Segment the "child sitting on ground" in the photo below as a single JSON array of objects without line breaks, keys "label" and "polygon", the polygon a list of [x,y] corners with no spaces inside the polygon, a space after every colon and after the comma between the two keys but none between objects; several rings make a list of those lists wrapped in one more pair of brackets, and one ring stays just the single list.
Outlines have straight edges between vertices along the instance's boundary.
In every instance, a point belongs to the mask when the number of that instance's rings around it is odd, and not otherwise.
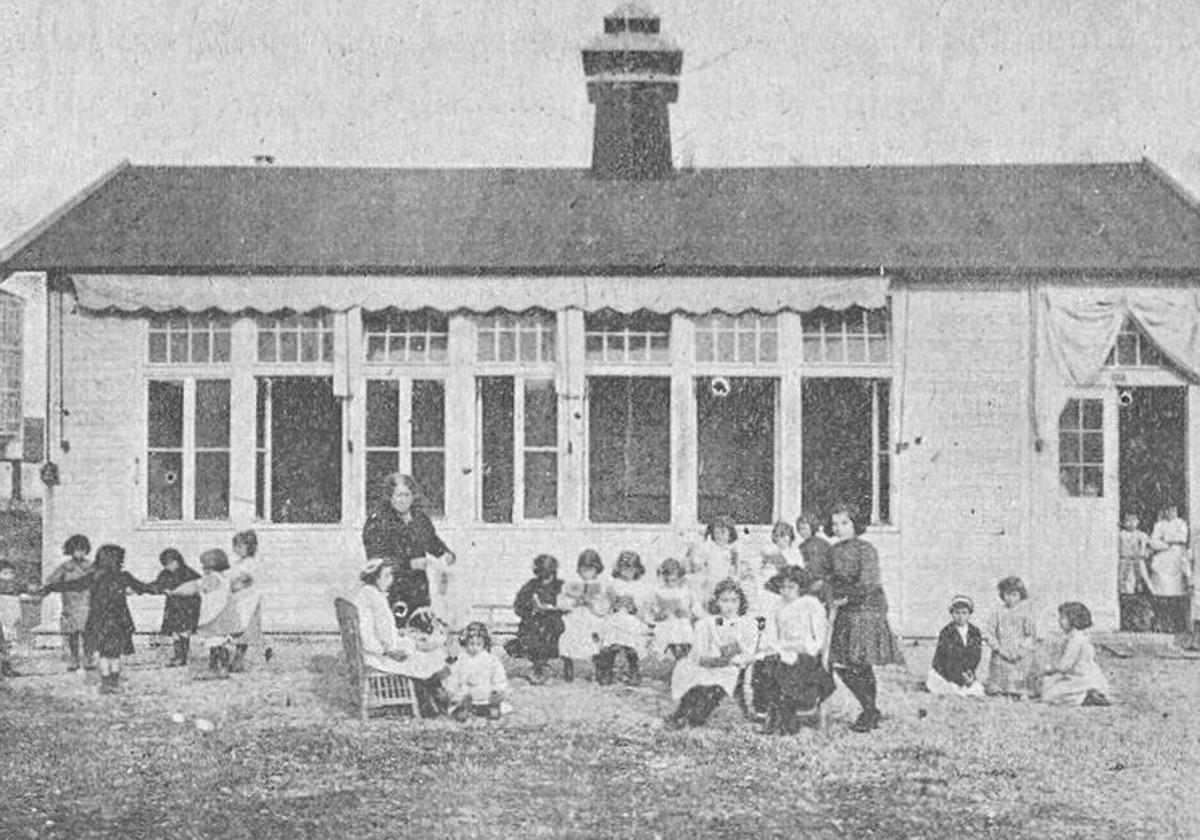
[{"label": "child sitting on ground", "polygon": [[491,639],[487,627],[481,622],[471,622],[462,634],[461,654],[451,666],[445,684],[450,700],[453,719],[463,722],[473,715],[496,719],[501,716],[502,705],[508,696],[509,688],[503,664],[491,651]]},{"label": "child sitting on ground", "polygon": [[1067,602],[1059,606],[1059,624],[1065,635],[1065,643],[1061,654],[1053,664],[1044,670],[1041,688],[1041,700],[1046,703],[1060,705],[1108,706],[1108,682],[1095,659],[1095,650],[1086,630],[1092,626],[1092,618],[1087,606],[1078,602]]},{"label": "child sitting on ground", "polygon": [[[64,649],[69,655],[68,672],[77,671],[82,665],[89,670],[95,666],[91,661],[91,652],[81,648],[89,610],[89,592],[85,589],[61,591],[60,632],[64,642]],[[57,567],[45,581],[48,586],[77,580],[88,576],[93,568],[87,556],[91,550],[90,541],[83,534],[75,534],[68,538],[63,546],[63,553],[69,558]]]},{"label": "child sitting on ground", "polygon": [[925,683],[927,690],[933,694],[980,698],[984,696],[984,688],[976,676],[982,653],[982,635],[979,629],[970,621],[974,607],[973,600],[963,594],[952,599],[949,610],[952,620],[940,632],[932,664]]},{"label": "child sitting on ground", "polygon": [[685,657],[691,649],[693,635],[694,593],[686,586],[684,566],[675,558],[668,558],[660,564],[657,573],[661,584],[654,589],[651,607],[651,616],[654,622],[653,649],[657,655],[667,655],[677,661]]},{"label": "child sitting on ground", "polygon": [[619,553],[608,592],[610,610],[604,621],[601,633],[601,650],[597,660],[596,681],[602,685],[611,685],[614,679],[617,656],[624,656],[627,665],[625,682],[630,685],[640,685],[640,658],[646,655],[649,629],[643,617],[648,593],[641,581],[645,571],[638,552],[627,550]]},{"label": "child sitting on ground", "polygon": [[1033,661],[1037,635],[1036,623],[1031,610],[1026,589],[1020,578],[1011,576],[999,581],[998,590],[1003,606],[992,615],[983,636],[991,651],[985,692],[990,695],[1020,699],[1030,694],[1033,672]]},{"label": "child sitting on ground", "polygon": [[608,606],[603,583],[598,579],[604,568],[600,554],[590,547],[581,552],[577,561],[577,572],[579,580],[565,583],[559,601],[560,608],[567,611],[563,617],[564,631],[559,640],[559,654],[563,660],[563,679],[569,682],[574,679],[574,659],[595,661],[600,651],[599,640]]},{"label": "child sitting on ground", "polygon": [[[161,635],[173,638],[173,654],[166,667],[186,666],[188,662],[190,642],[190,637],[196,630],[200,613],[201,599],[199,595],[183,596],[168,594],[165,599],[161,631]],[[187,565],[181,553],[172,547],[161,552],[159,558],[162,569],[154,582],[156,590],[166,593],[187,582],[200,579],[201,575]]]},{"label": "child sitting on ground", "polygon": [[557,603],[564,583],[557,577],[558,561],[554,556],[543,554],[536,557],[533,563],[533,578],[523,585],[515,598],[514,609],[519,618],[518,635],[504,646],[509,657],[530,659],[533,667],[530,683],[541,685],[546,681],[546,663],[559,655],[558,644],[564,629],[562,613]]},{"label": "child sitting on ground", "polygon": [[677,663],[671,675],[671,693],[678,706],[665,723],[671,729],[702,726],[709,718],[724,697],[734,692],[741,670],[752,662],[759,632],[754,618],[746,615],[747,603],[745,595],[734,579],[718,583],[713,599],[708,606],[710,614],[698,621],[695,628],[695,641],[689,656]]}]

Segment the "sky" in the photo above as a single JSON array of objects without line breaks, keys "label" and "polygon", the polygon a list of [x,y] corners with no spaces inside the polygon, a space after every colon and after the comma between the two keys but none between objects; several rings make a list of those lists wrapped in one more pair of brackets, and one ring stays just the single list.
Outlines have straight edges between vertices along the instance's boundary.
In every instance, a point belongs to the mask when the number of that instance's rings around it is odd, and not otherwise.
[{"label": "sky", "polygon": [[[588,166],[592,121],[578,52],[619,0],[357,0],[171,0],[0,0],[0,248],[120,162],[180,164],[252,164],[255,154],[272,154],[280,165],[389,166]],[[1021,0],[843,0],[650,0],[685,55],[680,97],[671,114],[675,158],[680,165],[721,166],[1137,160],[1149,156],[1196,193],[1200,193],[1200,20],[1192,0],[1059,0],[1039,4]]]}]

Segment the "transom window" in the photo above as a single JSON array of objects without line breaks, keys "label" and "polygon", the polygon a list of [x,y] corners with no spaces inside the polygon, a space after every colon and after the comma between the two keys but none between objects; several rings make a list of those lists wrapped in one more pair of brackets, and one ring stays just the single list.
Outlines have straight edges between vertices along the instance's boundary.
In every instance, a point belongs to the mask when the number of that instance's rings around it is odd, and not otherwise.
[{"label": "transom window", "polygon": [[1116,343],[1106,359],[1105,366],[1128,367],[1159,367],[1168,366],[1168,360],[1132,320],[1126,318],[1118,335]]},{"label": "transom window", "polygon": [[523,314],[497,313],[481,317],[477,321],[477,359],[482,362],[527,363],[554,362],[556,356],[555,319],[553,313],[537,312]]},{"label": "transom window", "polygon": [[364,315],[368,362],[414,363],[438,363],[446,361],[448,350],[448,317],[444,314],[429,310],[414,312],[403,312],[393,311]]},{"label": "transom window", "polygon": [[296,315],[279,318],[264,318],[258,320],[258,362],[265,363],[333,362],[334,353],[332,319],[329,314],[316,316]]},{"label": "transom window", "polygon": [[1070,496],[1103,496],[1104,478],[1103,402],[1099,399],[1069,399],[1059,417],[1059,454],[1060,482]]},{"label": "transom window", "polygon": [[696,319],[695,328],[695,350],[697,362],[736,363],[747,364],[776,362],[778,358],[779,338],[778,317],[748,313],[735,316],[720,314],[715,314]]},{"label": "transom window", "polygon": [[670,362],[670,316],[642,311],[629,314],[618,313],[611,310],[585,314],[585,352],[587,361],[606,363],[662,364]]},{"label": "transom window", "polygon": [[149,322],[148,361],[153,364],[200,364],[229,362],[231,354],[231,319],[223,317],[199,316],[153,316]]},{"label": "transom window", "polygon": [[818,310],[802,313],[803,357],[805,363],[848,365],[866,365],[887,363],[890,359],[890,348],[887,309],[867,309],[853,307],[844,311]]}]

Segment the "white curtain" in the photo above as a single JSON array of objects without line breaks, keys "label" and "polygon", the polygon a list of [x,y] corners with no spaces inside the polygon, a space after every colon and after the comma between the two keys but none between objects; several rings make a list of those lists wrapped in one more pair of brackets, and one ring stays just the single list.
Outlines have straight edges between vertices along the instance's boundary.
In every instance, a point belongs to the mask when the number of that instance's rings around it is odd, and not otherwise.
[{"label": "white curtain", "polygon": [[1130,318],[1173,364],[1190,377],[1200,380],[1200,287],[1110,288],[1057,288],[1044,290],[1043,299],[1047,337],[1056,359],[1067,378],[1077,384],[1092,384],[1096,382],[1126,318]]}]

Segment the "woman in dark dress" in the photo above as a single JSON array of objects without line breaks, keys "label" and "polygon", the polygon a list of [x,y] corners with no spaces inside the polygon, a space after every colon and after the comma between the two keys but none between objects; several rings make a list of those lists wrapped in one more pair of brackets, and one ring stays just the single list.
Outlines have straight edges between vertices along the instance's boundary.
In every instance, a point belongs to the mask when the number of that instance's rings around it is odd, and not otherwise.
[{"label": "woman in dark dress", "polygon": [[831,661],[847,687],[862,707],[862,711],[851,727],[855,732],[866,732],[877,728],[882,716],[876,704],[876,683],[873,666],[903,663],[903,657],[887,621],[888,605],[881,581],[878,555],[873,545],[860,537],[861,529],[853,509],[845,504],[834,506],[831,519],[834,535],[839,540],[829,550],[829,571],[826,583],[833,604],[838,607],[831,639]]},{"label": "woman in dark dress", "polygon": [[43,588],[43,593],[88,590],[90,594],[88,617],[84,632],[84,640],[88,649],[96,652],[101,676],[100,693],[112,693],[119,690],[121,657],[134,653],[132,635],[135,629],[126,599],[127,590],[140,594],[152,594],[158,591],[153,585],[139,581],[123,569],[125,550],[118,545],[106,544],[98,548],[92,571],[86,576],[73,580],[49,584]]},{"label": "woman in dark dress", "polygon": [[363,529],[363,543],[368,559],[384,559],[393,569],[393,582],[388,592],[388,601],[397,614],[397,626],[405,626],[413,611],[431,604],[429,583],[425,568],[425,556],[439,557],[448,565],[455,561],[455,556],[441,540],[428,516],[415,503],[417,492],[412,477],[394,472],[386,478],[384,501],[369,515]]}]

